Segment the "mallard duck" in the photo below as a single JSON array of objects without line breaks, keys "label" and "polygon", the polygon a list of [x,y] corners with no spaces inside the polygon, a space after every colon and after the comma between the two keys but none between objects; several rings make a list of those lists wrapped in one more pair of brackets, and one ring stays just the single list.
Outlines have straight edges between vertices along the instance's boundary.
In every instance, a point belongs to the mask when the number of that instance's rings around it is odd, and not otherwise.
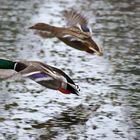
[{"label": "mallard duck", "polygon": [[0,59],[0,69],[4,70],[11,69],[9,70],[13,70],[17,73],[20,74],[24,77],[27,77],[33,80],[43,86],[54,90],[58,90],[63,93],[65,94],[69,94],[72,93],[78,95],[79,88],[78,87],[73,81],[70,77],[61,70],[57,68],[51,66],[38,61],[13,61],[2,59]]},{"label": "mallard duck", "polygon": [[70,10],[72,11],[64,11],[64,16],[67,22],[67,27],[58,27],[54,26],[44,23],[38,23],[28,28],[30,29],[34,29],[39,31],[38,34],[43,37],[56,37],[63,42],[71,47],[72,47],[79,50],[84,51],[85,51],[92,54],[96,53],[98,55],[103,55],[103,51],[101,47],[98,46],[92,38],[92,35],[90,30],[88,26],[88,23],[86,17],[85,17],[81,14],[74,10]]}]

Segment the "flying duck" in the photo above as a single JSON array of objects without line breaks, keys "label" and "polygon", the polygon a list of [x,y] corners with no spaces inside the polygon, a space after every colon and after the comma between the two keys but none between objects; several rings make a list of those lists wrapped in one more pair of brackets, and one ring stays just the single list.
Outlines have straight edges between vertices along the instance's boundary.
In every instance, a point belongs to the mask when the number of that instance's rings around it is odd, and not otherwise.
[{"label": "flying duck", "polygon": [[34,29],[40,32],[37,33],[40,35],[40,36],[48,38],[49,37],[56,37],[67,45],[76,49],[87,52],[92,54],[96,54],[100,56],[104,55],[103,54],[103,51],[101,47],[98,46],[92,38],[92,34],[91,31],[88,26],[88,22],[85,16],[84,16],[80,13],[79,13],[75,10],[72,10],[68,11],[64,11],[64,16],[67,22],[67,26],[65,27],[58,27],[51,25],[50,25],[46,23],[38,23],[28,28],[30,29]]},{"label": "flying duck", "polygon": [[[47,88],[55,90],[59,90],[61,93],[68,94],[72,93],[78,95],[79,89],[79,88],[68,75],[61,70],[55,67],[53,67],[51,66],[38,61],[13,61],[4,59],[0,59],[0,72],[1,70],[0,75],[6,74],[5,73],[7,72],[6,76],[7,75],[12,75],[9,73],[8,72],[10,72],[5,70],[13,70],[17,73],[22,75],[23,77],[27,77],[33,80],[39,84]],[[14,72],[13,74],[15,74]]]}]

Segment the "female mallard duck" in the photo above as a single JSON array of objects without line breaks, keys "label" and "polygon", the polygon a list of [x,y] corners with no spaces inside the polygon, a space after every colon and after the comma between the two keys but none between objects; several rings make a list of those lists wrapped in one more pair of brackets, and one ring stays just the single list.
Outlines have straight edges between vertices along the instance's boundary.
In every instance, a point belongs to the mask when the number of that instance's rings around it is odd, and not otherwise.
[{"label": "female mallard duck", "polygon": [[[65,10],[64,15],[67,21],[67,27],[60,27],[52,26],[48,24],[42,23],[38,23],[28,29],[34,29],[39,30],[38,34],[43,37],[56,37],[63,42],[68,45],[74,48],[82,51],[86,51],[86,52],[94,54],[95,53],[100,56],[104,54],[103,53],[102,48],[97,45],[92,38],[91,34],[90,29],[89,29],[87,24],[88,24],[87,20],[84,16],[79,13],[78,13],[74,10],[70,11],[66,11]],[[44,31],[46,32],[41,32]]]},{"label": "female mallard duck", "polygon": [[51,89],[58,90],[63,93],[65,94],[69,94],[71,93],[79,95],[78,94],[79,87],[78,89],[78,87],[69,76],[59,69],[48,65],[37,61],[16,61],[16,62],[8,60],[2,59],[0,59],[0,69],[9,69],[13,70],[18,73],[25,77],[27,77],[33,80],[43,86]]}]

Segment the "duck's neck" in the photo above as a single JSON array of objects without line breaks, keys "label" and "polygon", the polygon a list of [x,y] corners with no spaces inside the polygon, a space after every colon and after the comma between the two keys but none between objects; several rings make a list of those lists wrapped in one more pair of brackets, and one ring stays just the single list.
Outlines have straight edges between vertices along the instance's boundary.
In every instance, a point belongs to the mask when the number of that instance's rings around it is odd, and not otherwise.
[{"label": "duck's neck", "polygon": [[0,59],[0,69],[13,69],[14,71],[15,67],[16,62],[10,61],[11,60]]}]

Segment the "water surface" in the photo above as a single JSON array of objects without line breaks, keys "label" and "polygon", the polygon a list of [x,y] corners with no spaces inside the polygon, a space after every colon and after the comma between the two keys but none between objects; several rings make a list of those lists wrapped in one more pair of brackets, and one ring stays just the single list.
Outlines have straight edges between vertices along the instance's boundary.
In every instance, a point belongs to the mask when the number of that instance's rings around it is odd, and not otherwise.
[{"label": "water surface", "polygon": [[[140,121],[140,106],[139,102],[140,98],[139,94],[140,90],[140,63],[139,58],[140,54],[139,43],[140,45],[139,38],[140,34],[139,27],[140,22],[139,17],[140,10],[138,6],[138,0],[129,1],[129,0],[118,1],[114,0],[89,0],[85,1],[77,0],[66,0],[68,1],[60,0],[56,1],[44,0],[40,2],[36,0],[32,1],[5,0],[0,2],[0,20],[1,24],[0,29],[0,57],[15,60],[38,60],[62,69],[81,87],[80,96],[70,95],[65,95],[61,94],[57,91],[50,90],[43,87],[28,79],[16,79],[14,78],[0,81],[0,104],[1,102],[0,111],[0,140],[22,140],[26,139],[33,140],[45,140],[50,139],[55,140],[59,139],[64,140],[72,139],[77,140],[109,140],[130,140],[139,139],[140,135],[139,131]],[[71,8],[72,6],[86,14],[89,19],[91,27],[93,31],[93,37],[104,49],[104,56],[102,57],[87,54],[86,52],[82,52],[69,47],[55,39],[42,39],[27,28],[37,22],[44,22],[56,25],[64,25],[65,23],[61,15],[63,10]]]}]

